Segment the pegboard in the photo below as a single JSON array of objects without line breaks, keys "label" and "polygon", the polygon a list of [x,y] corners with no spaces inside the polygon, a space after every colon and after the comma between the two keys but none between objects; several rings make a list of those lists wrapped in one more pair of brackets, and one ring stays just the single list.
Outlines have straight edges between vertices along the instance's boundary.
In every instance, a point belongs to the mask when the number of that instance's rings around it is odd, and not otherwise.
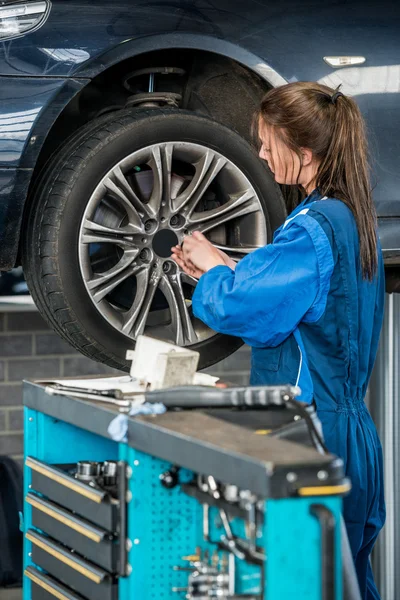
[{"label": "pegboard", "polygon": [[128,486],[133,497],[128,506],[128,536],[132,543],[132,547],[129,553],[129,563],[132,569],[130,577],[120,583],[123,588],[127,587],[128,595],[122,595],[133,600],[179,600],[185,598],[185,592],[173,592],[171,588],[187,586],[189,573],[185,571],[174,571],[173,566],[189,566],[181,557],[193,554],[202,537],[202,508],[199,503],[182,492],[179,487],[169,490],[162,486],[159,478],[160,474],[167,470],[171,465],[129,447],[127,460],[132,469],[132,476]]},{"label": "pegboard", "polygon": [[[132,569],[131,575],[126,579],[120,581],[120,597],[132,600],[184,600],[186,592],[173,592],[171,588],[185,588],[188,583],[189,571],[174,571],[173,566],[189,566],[182,557],[194,554],[197,546],[209,551],[211,555],[216,546],[203,540],[203,507],[198,501],[182,492],[179,486],[171,490],[163,488],[158,477],[172,466],[170,464],[128,447],[125,458],[132,469],[132,476],[128,485],[132,495],[128,510],[128,536],[132,543],[132,548],[129,554],[129,563]],[[236,593],[260,593],[262,575],[261,568],[236,559]],[[224,533],[217,509],[210,509],[210,538],[216,540]],[[244,538],[244,522],[236,518],[231,525],[234,533]],[[191,479],[192,473],[181,469],[179,481]]]}]

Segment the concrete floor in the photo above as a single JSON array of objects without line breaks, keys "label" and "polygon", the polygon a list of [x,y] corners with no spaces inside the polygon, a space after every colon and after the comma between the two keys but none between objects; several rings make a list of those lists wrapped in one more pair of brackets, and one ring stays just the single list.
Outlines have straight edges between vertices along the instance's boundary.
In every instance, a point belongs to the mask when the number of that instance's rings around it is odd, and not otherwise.
[{"label": "concrete floor", "polygon": [[6,590],[4,589],[0,589],[0,600],[21,600],[22,598],[22,591],[19,587],[18,589],[10,589]]}]

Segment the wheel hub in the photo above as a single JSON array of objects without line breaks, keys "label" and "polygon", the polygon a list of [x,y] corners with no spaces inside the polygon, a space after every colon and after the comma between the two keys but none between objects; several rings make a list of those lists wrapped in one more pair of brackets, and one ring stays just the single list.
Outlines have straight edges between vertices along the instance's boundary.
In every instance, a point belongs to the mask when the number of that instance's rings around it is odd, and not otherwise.
[{"label": "wheel hub", "polygon": [[152,242],[152,246],[155,254],[161,258],[169,258],[171,255],[171,248],[178,244],[178,237],[175,232],[167,229],[164,229],[157,232],[154,237]]}]

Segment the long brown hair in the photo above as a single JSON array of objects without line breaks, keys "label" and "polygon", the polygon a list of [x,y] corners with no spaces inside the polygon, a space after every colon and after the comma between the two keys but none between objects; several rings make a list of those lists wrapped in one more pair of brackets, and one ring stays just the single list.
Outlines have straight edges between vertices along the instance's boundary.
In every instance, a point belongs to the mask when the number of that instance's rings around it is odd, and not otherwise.
[{"label": "long brown hair", "polygon": [[345,203],[353,213],[358,228],[361,266],[364,278],[372,279],[377,269],[377,240],[376,213],[372,198],[370,175],[369,157],[365,123],[359,108],[353,99],[330,87],[313,82],[294,82],[270,90],[262,100],[257,120],[273,128],[274,132],[283,143],[296,153],[300,160],[299,178],[302,162],[301,148],[309,148],[319,163],[315,181],[315,186],[322,195],[339,199]]}]

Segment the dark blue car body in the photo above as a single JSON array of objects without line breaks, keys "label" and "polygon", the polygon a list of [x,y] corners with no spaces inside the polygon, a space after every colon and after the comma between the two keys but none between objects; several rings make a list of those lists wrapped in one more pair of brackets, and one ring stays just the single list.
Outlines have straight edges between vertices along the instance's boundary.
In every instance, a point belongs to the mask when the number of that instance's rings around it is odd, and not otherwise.
[{"label": "dark blue car body", "polygon": [[[205,52],[227,57],[272,86],[298,80],[315,80],[335,87],[341,83],[343,91],[352,95],[357,100],[366,119],[374,163],[374,196],[379,218],[379,232],[387,266],[397,268],[400,263],[400,174],[399,169],[400,143],[400,9],[395,2],[352,1],[348,3],[282,0],[275,2],[271,0],[158,0],[154,1],[53,0],[46,22],[36,30],[0,43],[0,267],[3,271],[17,264],[23,218],[30,191],[37,179],[40,165],[56,147],[62,144],[69,129],[73,127],[73,100],[93,81],[107,71],[156,51]],[[332,56],[365,56],[364,64],[332,68],[323,58]],[[51,143],[43,157],[43,147]]]}]

